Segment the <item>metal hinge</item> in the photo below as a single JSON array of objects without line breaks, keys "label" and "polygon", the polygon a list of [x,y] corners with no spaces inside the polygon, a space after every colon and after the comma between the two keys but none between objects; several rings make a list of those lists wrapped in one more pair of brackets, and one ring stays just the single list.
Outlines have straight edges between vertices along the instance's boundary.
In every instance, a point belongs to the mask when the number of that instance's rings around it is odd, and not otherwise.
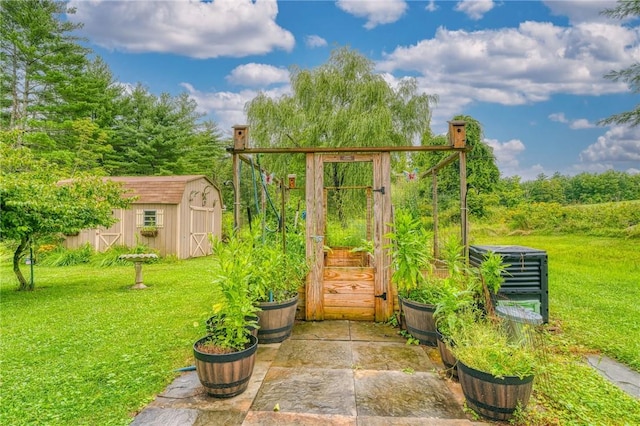
[{"label": "metal hinge", "polygon": [[376,298],[380,298],[386,301],[387,299],[387,292],[385,292],[379,295],[375,295]]}]

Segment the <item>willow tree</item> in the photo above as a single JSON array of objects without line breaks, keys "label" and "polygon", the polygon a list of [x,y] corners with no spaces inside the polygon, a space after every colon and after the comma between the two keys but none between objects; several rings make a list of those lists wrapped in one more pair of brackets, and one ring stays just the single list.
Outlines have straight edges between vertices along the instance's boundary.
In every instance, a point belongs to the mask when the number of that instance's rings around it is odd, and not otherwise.
[{"label": "willow tree", "polygon": [[[430,129],[431,107],[437,100],[437,96],[419,93],[416,80],[412,78],[402,79],[395,88],[375,71],[373,62],[356,51],[345,47],[334,50],[326,63],[312,69],[303,69],[295,66],[290,69],[291,94],[275,99],[261,93],[247,104],[246,108],[252,141],[262,147],[369,147],[410,145]],[[333,163],[325,173],[325,179],[336,187],[362,184],[364,177],[360,169],[341,163]],[[281,176],[292,171],[304,171],[303,157],[280,155],[265,160]],[[341,191],[335,191],[339,217],[344,220],[343,206],[347,203]]]}]

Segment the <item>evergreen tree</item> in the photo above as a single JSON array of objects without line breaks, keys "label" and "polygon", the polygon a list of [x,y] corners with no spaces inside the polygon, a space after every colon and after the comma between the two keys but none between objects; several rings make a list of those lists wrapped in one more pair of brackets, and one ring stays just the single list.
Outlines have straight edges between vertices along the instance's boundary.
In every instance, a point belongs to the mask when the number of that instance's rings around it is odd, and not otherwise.
[{"label": "evergreen tree", "polygon": [[[640,63],[636,62],[630,66],[621,70],[613,70],[604,77],[614,81],[622,81],[628,84],[633,93],[640,93]],[[636,17],[640,16],[640,0],[618,0],[616,7],[603,10],[602,14],[613,18],[622,19],[629,17]],[[640,124],[640,103],[633,110],[613,115],[603,120],[598,124],[628,124],[635,127]]]}]

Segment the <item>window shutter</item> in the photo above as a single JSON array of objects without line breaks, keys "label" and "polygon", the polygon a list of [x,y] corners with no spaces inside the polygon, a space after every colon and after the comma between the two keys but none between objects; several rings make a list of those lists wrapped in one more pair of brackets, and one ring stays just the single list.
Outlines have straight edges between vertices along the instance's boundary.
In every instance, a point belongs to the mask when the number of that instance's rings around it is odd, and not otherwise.
[{"label": "window shutter", "polygon": [[157,210],[156,213],[156,226],[160,228],[164,226],[164,219],[163,221],[164,215],[164,211],[162,210]]},{"label": "window shutter", "polygon": [[143,227],[144,225],[144,212],[142,209],[138,209],[137,211],[136,209],[136,226],[139,227]]}]

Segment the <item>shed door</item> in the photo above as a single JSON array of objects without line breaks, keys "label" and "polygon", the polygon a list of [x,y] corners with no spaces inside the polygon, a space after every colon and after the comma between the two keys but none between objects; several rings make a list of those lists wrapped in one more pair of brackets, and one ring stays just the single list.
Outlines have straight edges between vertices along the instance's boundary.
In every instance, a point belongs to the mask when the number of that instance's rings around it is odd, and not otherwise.
[{"label": "shed door", "polygon": [[195,206],[190,206],[190,219],[189,228],[190,232],[189,241],[189,257],[198,257],[208,255],[212,253],[211,245],[209,239],[209,235],[213,233],[215,216],[214,214],[215,210],[212,208],[199,207]]},{"label": "shed door", "polygon": [[123,244],[122,234],[123,226],[123,218],[124,214],[122,209],[113,210],[113,215],[117,221],[109,229],[99,228],[96,231],[96,239],[95,246],[98,252],[103,252],[118,244]]}]

